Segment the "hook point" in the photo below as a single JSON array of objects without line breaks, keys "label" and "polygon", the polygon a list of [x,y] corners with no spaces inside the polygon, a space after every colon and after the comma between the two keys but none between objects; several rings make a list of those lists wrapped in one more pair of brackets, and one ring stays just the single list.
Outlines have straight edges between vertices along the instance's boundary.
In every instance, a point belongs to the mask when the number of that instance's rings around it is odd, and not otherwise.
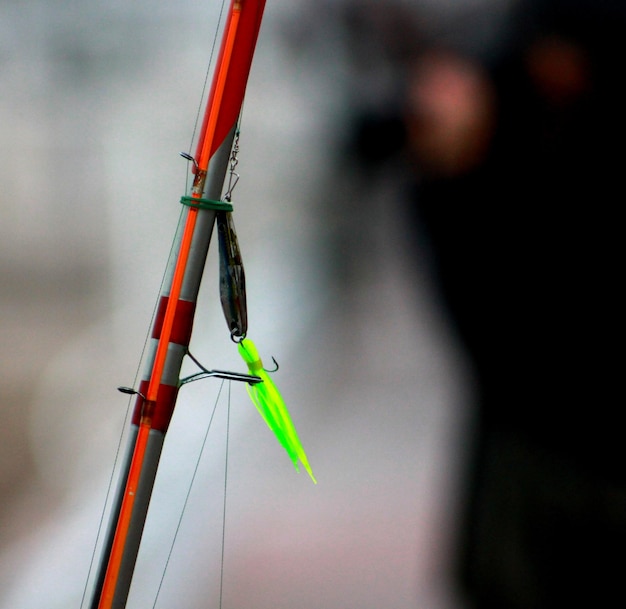
[{"label": "hook point", "polygon": [[279,370],[279,365],[274,356],[271,356],[275,366],[276,367],[272,370],[264,369],[265,371],[269,373],[273,373]]}]

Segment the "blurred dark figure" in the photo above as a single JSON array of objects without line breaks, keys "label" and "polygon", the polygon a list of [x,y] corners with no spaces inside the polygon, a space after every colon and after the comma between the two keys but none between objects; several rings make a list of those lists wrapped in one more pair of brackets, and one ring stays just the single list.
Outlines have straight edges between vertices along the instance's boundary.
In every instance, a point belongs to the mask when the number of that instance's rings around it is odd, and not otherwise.
[{"label": "blurred dark figure", "polygon": [[[413,202],[415,224],[425,231],[434,260],[436,278],[453,323],[473,363],[477,384],[477,416],[459,552],[459,577],[466,595],[477,608],[541,608],[626,606],[626,468],[624,432],[618,415],[624,400],[621,384],[621,289],[623,244],[621,212],[626,110],[622,79],[626,50],[623,4],[610,11],[607,4],[571,1],[528,4],[517,18],[518,36],[498,65],[490,66],[456,52],[434,48],[418,55],[408,79],[404,148],[410,155],[416,175]],[[362,121],[355,138],[357,151],[365,163],[371,162],[371,150],[379,150],[381,123],[371,118]]]}]

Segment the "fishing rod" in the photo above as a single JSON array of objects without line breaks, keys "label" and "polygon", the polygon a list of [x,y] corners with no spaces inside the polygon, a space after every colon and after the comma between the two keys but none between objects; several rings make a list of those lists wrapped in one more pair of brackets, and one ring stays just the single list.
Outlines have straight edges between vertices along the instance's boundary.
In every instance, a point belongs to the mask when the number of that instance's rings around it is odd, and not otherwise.
[{"label": "fishing rod", "polygon": [[[125,609],[166,432],[174,412],[180,387],[197,378],[216,377],[245,383],[253,402],[296,466],[301,463],[315,482],[312,472],[282,398],[265,369],[254,344],[247,336],[247,317],[243,265],[232,218],[231,185],[222,197],[226,175],[233,160],[233,147],[247,82],[266,0],[231,0],[195,155],[183,154],[190,162],[193,179],[190,191],[180,199],[184,208],[174,238],[174,254],[168,264],[151,330],[146,367],[138,388],[120,387],[122,391],[136,396],[127,448],[122,460],[121,469],[88,609]],[[189,352],[196,302],[211,239],[216,223],[218,227],[220,263],[220,298],[230,334],[248,368],[249,374],[205,369]],[[186,379],[180,379],[180,372],[186,355],[201,369]]]}]

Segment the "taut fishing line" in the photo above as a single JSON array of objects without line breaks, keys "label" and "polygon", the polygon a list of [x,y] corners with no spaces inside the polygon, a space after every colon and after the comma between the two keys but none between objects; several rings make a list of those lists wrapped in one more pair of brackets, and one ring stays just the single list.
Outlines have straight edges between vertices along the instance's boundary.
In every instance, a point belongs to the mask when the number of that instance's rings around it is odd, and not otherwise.
[{"label": "taut fishing line", "polygon": [[[208,437],[222,392],[226,380],[222,380],[217,395],[194,468],[172,540],[156,593],[152,609],[156,608],[167,571],[182,524],[192,490],[199,468],[206,445]],[[222,543],[221,556],[219,604],[220,609],[222,605],[222,594],[224,554],[226,497],[228,469],[228,451],[229,441],[231,386],[231,383],[229,380],[228,389],[228,399],[225,459],[223,517],[222,530]]]},{"label": "taut fishing line", "polygon": [[[124,419],[121,430],[109,479],[92,552],[81,598],[80,609],[83,609],[99,543],[101,538],[104,522],[111,495],[116,472],[122,450],[122,445],[130,415],[132,403],[136,396],[132,395],[128,400]],[[159,302],[159,295],[162,290],[167,274],[167,270],[174,255],[175,237],[171,243],[166,266],[162,275],[150,320],[150,324],[144,340],[133,381],[133,387],[136,386],[144,360]],[[191,150],[195,139],[212,65],[225,5],[225,0],[222,0],[218,19],[212,44],[211,50],[195,120],[189,148]],[[185,210],[183,206],[180,212],[178,223],[179,227],[182,221]],[[186,191],[188,188],[189,172],[186,172]],[[230,411],[230,392],[229,394],[229,413]],[[217,405],[216,401],[213,414]]]},{"label": "taut fishing line", "polygon": [[231,391],[232,383],[229,381],[228,390],[228,406],[227,411],[226,434],[225,460],[224,473],[224,486],[222,524],[222,536],[221,549],[220,572],[219,599],[219,609],[222,609],[224,569],[225,547],[226,525],[226,511],[227,497],[228,475],[229,440],[230,438],[230,422],[231,400]]},{"label": "taut fishing line", "polygon": [[[222,21],[225,3],[226,0],[222,0],[215,33],[213,40],[209,59],[197,110],[187,155],[182,155],[188,160],[193,160],[193,156],[191,153],[196,136],[201,113],[202,113],[203,102],[206,96],[206,91],[214,56],[216,46],[219,36],[220,26]],[[189,186],[189,172],[186,172],[186,177],[185,192],[188,192]]]}]

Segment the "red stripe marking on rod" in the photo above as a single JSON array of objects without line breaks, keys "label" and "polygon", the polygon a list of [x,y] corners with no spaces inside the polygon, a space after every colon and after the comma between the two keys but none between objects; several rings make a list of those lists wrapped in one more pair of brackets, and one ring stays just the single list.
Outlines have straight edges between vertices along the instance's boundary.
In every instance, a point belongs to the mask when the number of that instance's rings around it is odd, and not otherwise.
[{"label": "red stripe marking on rod", "polygon": [[[188,346],[191,338],[192,329],[196,303],[179,299],[177,304],[170,335],[170,342],[185,346]],[[152,331],[152,339],[160,339],[164,320],[169,300],[169,296],[162,296],[159,303]]]}]

